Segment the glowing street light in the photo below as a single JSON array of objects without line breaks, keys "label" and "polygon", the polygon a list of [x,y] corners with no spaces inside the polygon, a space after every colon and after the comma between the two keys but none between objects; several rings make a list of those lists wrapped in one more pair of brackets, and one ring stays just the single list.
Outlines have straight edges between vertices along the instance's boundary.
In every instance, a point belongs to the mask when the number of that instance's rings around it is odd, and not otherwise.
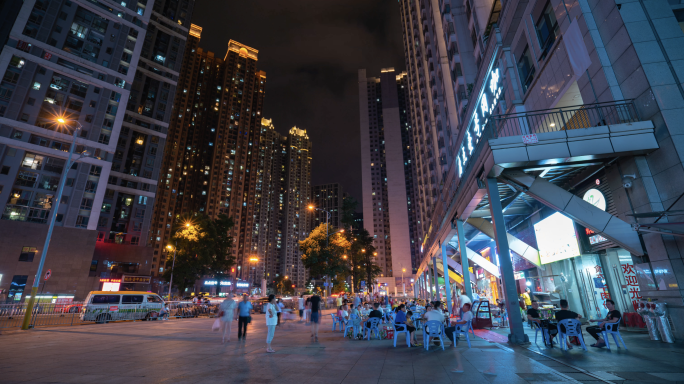
[{"label": "glowing street light", "polygon": [[78,126],[73,129],[73,137],[69,152],[68,158],[62,173],[57,191],[56,197],[53,201],[53,206],[50,213],[48,230],[37,271],[34,280],[31,295],[28,301],[22,325],[22,330],[27,330],[29,326],[38,289],[42,276],[42,272],[49,247],[50,242],[64,187],[68,172],[76,161],[91,155],[86,151],[82,152],[78,158],[73,159],[74,150],[76,146],[76,141],[78,133],[82,131],[82,125],[77,121],[70,121],[63,116],[57,116],[54,121],[61,126],[67,126],[67,123],[72,122]]}]

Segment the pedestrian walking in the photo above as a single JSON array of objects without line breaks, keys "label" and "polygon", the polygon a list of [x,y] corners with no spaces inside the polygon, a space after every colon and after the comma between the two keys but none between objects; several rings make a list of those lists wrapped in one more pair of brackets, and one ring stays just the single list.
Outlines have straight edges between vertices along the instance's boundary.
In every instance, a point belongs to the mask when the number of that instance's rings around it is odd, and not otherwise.
[{"label": "pedestrian walking", "polygon": [[271,348],[271,344],[273,339],[276,327],[278,323],[277,311],[275,303],[275,295],[271,294],[268,298],[268,302],[266,306],[266,324],[268,329],[267,340],[266,339],[267,346],[266,353],[274,353],[275,351]]},{"label": "pedestrian walking", "polygon": [[242,339],[242,340],[246,339],[247,326],[251,321],[251,311],[253,308],[252,304],[248,300],[247,295],[243,295],[243,299],[238,305],[238,340]]},{"label": "pedestrian walking", "polygon": [[281,326],[282,311],[284,307],[284,304],[283,304],[281,299],[276,299],[277,320],[277,326]]},{"label": "pedestrian walking", "polygon": [[310,298],[310,303],[312,331],[311,338],[312,336],[313,341],[318,342],[318,334],[320,318],[320,305],[321,299],[319,295],[315,295]]},{"label": "pedestrian walking", "polygon": [[303,295],[302,293],[298,299],[298,304],[299,322],[301,323],[303,319],[303,315],[305,307],[304,306],[305,300],[304,302]]},{"label": "pedestrian walking", "polygon": [[237,304],[233,299],[234,296],[233,293],[228,293],[226,299],[220,304],[219,309],[219,316],[222,324],[223,332],[222,344],[226,342],[226,338],[230,342],[230,336],[232,328],[232,323],[235,319],[236,315],[235,311]]},{"label": "pedestrian walking", "polygon": [[305,302],[305,316],[304,316],[307,326],[310,322],[311,316],[311,297],[307,297],[306,301]]}]

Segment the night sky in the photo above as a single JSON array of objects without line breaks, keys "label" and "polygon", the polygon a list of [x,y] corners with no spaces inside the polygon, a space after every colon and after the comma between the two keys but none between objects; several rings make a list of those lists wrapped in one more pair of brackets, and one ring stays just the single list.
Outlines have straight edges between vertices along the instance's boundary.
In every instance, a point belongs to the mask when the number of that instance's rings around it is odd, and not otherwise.
[{"label": "night sky", "polygon": [[366,68],[368,76],[379,76],[381,68],[394,67],[398,72],[405,69],[398,0],[196,0],[192,22],[203,28],[200,47],[215,52],[220,58],[225,55],[228,41],[232,39],[259,50],[257,69],[267,71],[266,97],[263,117],[272,118],[277,131],[285,134],[293,125],[305,129],[313,143],[313,159],[312,184],[340,182],[346,190],[361,203],[361,177],[357,69]]}]

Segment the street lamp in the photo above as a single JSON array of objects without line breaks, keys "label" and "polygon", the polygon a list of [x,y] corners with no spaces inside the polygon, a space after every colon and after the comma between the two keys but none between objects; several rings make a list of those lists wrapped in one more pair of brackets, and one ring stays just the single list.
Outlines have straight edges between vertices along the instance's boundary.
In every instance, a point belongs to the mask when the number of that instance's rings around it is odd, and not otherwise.
[{"label": "street lamp", "polygon": [[406,296],[405,288],[404,275],[404,274],[406,270],[405,268],[402,268],[402,282],[403,296]]},{"label": "street lamp", "polygon": [[[91,155],[86,151],[82,152],[79,157],[72,160],[76,143],[77,134],[82,130],[81,124],[77,121],[72,121],[78,125],[73,131],[73,137],[66,165],[62,173],[59,184],[56,197],[50,218],[48,230],[37,271],[35,276],[31,293],[26,309],[22,325],[22,330],[28,330],[33,307],[35,302],[35,298],[37,294],[41,276],[50,242],[64,187],[68,171],[75,162]],[[66,126],[69,121],[63,117],[58,117],[55,119],[59,126]]]},{"label": "street lamp", "polygon": [[[170,277],[169,288],[168,296],[169,302],[171,299],[171,294],[173,278],[173,274],[175,267],[175,263],[177,247],[177,240],[175,246],[169,245],[168,244],[166,248],[170,251],[173,250],[174,254],[174,256],[172,264],[172,268]],[[184,227],[188,228],[192,227],[190,222],[186,222],[185,224],[184,222]],[[180,228],[179,228],[175,230],[176,234]]]},{"label": "street lamp", "polygon": [[170,278],[168,296],[168,300],[171,301],[171,294],[173,278],[173,274],[175,267],[176,251],[176,247],[171,245],[167,245],[167,249],[170,251],[173,250],[173,256],[172,268]]}]

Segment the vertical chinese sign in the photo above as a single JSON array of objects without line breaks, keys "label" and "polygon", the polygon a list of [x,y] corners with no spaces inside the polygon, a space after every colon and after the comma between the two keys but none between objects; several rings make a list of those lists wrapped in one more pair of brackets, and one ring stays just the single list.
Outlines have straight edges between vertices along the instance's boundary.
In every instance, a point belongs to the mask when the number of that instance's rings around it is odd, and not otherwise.
[{"label": "vertical chinese sign", "polygon": [[633,264],[621,262],[622,271],[625,279],[626,283],[627,294],[636,312],[638,305],[638,301],[643,298],[640,295],[640,288],[638,283],[637,278],[636,270]]}]

